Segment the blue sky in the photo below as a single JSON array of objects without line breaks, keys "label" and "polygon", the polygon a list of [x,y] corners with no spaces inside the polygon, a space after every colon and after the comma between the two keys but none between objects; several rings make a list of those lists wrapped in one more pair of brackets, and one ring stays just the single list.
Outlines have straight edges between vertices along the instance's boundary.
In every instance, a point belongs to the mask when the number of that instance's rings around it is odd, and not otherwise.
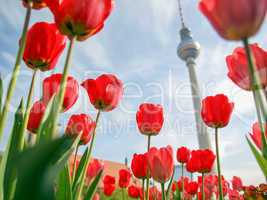
[{"label": "blue sky", "polygon": [[[88,78],[93,78],[102,73],[115,73],[124,83],[125,88],[124,96],[120,105],[117,109],[109,113],[103,113],[101,117],[101,125],[97,132],[97,140],[93,155],[99,158],[123,162],[125,157],[131,158],[134,152],[145,152],[146,140],[136,129],[135,114],[139,104],[145,102],[161,103],[165,111],[165,124],[160,135],[152,139],[152,145],[161,146],[172,145],[174,149],[182,145],[197,149],[197,138],[195,130],[190,91],[188,72],[183,62],[179,60],[176,54],[176,49],[179,42],[179,33],[180,25],[176,0],[117,0],[115,8],[107,22],[103,31],[96,36],[83,42],[76,43],[70,73],[80,82]],[[203,96],[225,93],[235,102],[235,110],[229,126],[220,131],[223,173],[228,178],[237,175],[242,177],[247,184],[264,182],[264,179],[246,143],[245,136],[250,130],[251,125],[256,119],[253,102],[251,94],[241,90],[227,78],[227,68],[225,62],[225,56],[231,53],[234,48],[242,44],[235,42],[228,42],[221,39],[197,9],[197,0],[182,0],[185,17],[185,23],[191,28],[195,39],[199,41],[202,49],[196,68]],[[4,78],[5,87],[9,81],[18,45],[18,41],[24,18],[25,10],[19,1],[1,0],[0,15],[0,71]],[[62,131],[70,115],[77,113],[87,113],[95,117],[95,110],[89,103],[88,98],[85,92],[81,87],[79,99],[73,108],[61,116],[60,122]],[[12,113],[23,95],[26,98],[32,72],[23,64],[12,104]],[[64,53],[54,71],[45,73],[39,73],[35,91],[34,99],[38,100],[41,96],[41,80],[54,72],[62,72],[65,57]],[[48,9],[32,12],[31,24],[40,21],[54,21]],[[252,41],[257,42],[266,48],[266,33],[267,27],[265,23],[260,33]],[[10,114],[5,134],[0,146],[2,150],[6,144],[13,118],[13,114]]]}]

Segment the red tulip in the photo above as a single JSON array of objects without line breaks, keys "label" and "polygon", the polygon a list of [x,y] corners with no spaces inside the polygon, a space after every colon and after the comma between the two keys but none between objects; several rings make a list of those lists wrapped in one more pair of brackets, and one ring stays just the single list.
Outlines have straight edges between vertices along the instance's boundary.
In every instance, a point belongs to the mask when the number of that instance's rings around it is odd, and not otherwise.
[{"label": "red tulip", "polygon": [[267,0],[244,0],[240,1],[226,0],[200,0],[199,7],[201,11],[208,19],[215,29],[224,39],[231,40],[239,40],[250,37],[257,33],[265,17],[266,12],[267,8]]},{"label": "red tulip", "polygon": [[52,12],[54,16],[57,25],[61,32],[66,35],[70,38],[76,37],[77,40],[82,41],[94,35],[100,31],[104,27],[104,23],[107,18],[110,14],[112,10],[114,1],[110,0],[97,0],[99,1],[91,0],[45,0],[45,1]]},{"label": "red tulip", "polygon": [[[252,129],[252,133],[250,133],[250,135],[255,145],[261,150],[263,148],[261,134],[261,130],[258,122],[256,122],[255,124],[254,122]],[[267,123],[265,126],[265,135],[267,138]]]},{"label": "red tulip", "polygon": [[29,6],[29,2],[33,3],[32,4],[32,8],[34,9],[37,9],[38,10],[47,6],[45,2],[43,1],[45,0],[23,0],[23,3],[24,7],[28,7]]},{"label": "red tulip", "polygon": [[203,120],[207,126],[215,128],[220,128],[224,127],[228,124],[234,107],[234,103],[230,102],[229,101],[228,97],[222,94],[219,94],[215,96],[209,96],[202,100],[202,106],[201,115]]},{"label": "red tulip", "polygon": [[38,22],[31,27],[27,33],[26,40],[25,49],[23,59],[27,66],[33,69],[38,69],[42,71],[46,71],[54,69],[56,64],[66,45],[66,37],[62,35],[57,28],[55,24],[51,24],[46,22]]},{"label": "red tulip", "polygon": [[168,181],[172,175],[174,167],[173,153],[172,148],[171,146],[167,146],[166,148],[162,148],[158,149],[154,147],[152,147],[149,151],[147,155],[148,164],[150,173],[152,178],[156,181],[160,183],[164,183]]},{"label": "red tulip", "polygon": [[241,178],[236,176],[233,176],[231,183],[232,181],[232,187],[234,190],[238,190],[239,191],[243,190],[243,183]]},{"label": "red tulip", "polygon": [[100,171],[104,169],[104,163],[101,161],[97,159],[92,159],[89,164],[87,170],[87,177],[90,181],[91,180],[97,176],[100,172]]},{"label": "red tulip", "polygon": [[229,200],[243,200],[243,198],[239,193],[237,190],[228,189],[230,190],[228,192]]},{"label": "red tulip", "polygon": [[[43,84],[43,102],[47,104],[50,100],[60,89],[60,83],[62,78],[62,74],[54,74],[44,79]],[[74,77],[68,76],[67,81],[67,85],[65,91],[64,99],[63,104],[63,112],[67,111],[69,109],[74,105],[78,98],[79,92],[79,86],[78,82],[73,78]]]},{"label": "red tulip", "polygon": [[[245,49],[240,47],[239,47],[234,50],[232,54],[226,57],[226,60],[228,68],[228,77],[237,85],[241,88],[245,90],[251,90],[253,89],[253,85],[251,84],[246,55]],[[256,44],[251,44],[250,47],[252,53],[254,57],[255,65],[256,68],[260,78],[260,82],[263,88],[267,86],[267,52]]]},{"label": "red tulip", "polygon": [[106,196],[111,196],[115,190],[116,186],[115,188],[115,184],[104,184],[104,187],[103,191]]},{"label": "red tulip", "polygon": [[207,173],[211,172],[212,168],[213,168],[214,162],[216,157],[212,151],[208,149],[204,150],[193,150],[191,156],[191,158],[189,162],[192,162],[194,164],[194,168],[195,168],[197,172],[202,173]]},{"label": "red tulip", "polygon": [[86,90],[88,94],[91,104],[93,104],[96,109],[103,111],[110,111],[117,107],[118,104],[122,97],[123,91],[123,85],[121,81],[115,76],[110,74],[104,74],[95,79],[89,79],[83,82],[82,85]]},{"label": "red tulip", "polygon": [[140,197],[141,188],[140,188],[136,186],[132,185],[128,187],[128,196],[132,198],[135,198],[136,199]]},{"label": "red tulip", "polygon": [[115,186],[115,177],[108,175],[106,175],[103,180],[103,182],[104,186],[103,191],[106,196],[111,196],[113,193],[116,187]]},{"label": "red tulip", "polygon": [[196,195],[198,192],[198,187],[199,187],[197,182],[193,181],[191,182],[189,182],[189,183],[185,185],[185,190],[188,194],[192,195]]},{"label": "red tulip", "polygon": [[122,188],[127,188],[129,186],[131,178],[131,174],[129,170],[125,169],[121,169],[120,171],[119,169],[119,187]]},{"label": "red tulip", "polygon": [[189,178],[187,177],[180,177],[180,178],[177,183],[177,188],[178,186],[179,191],[183,191],[182,184],[183,181],[184,183],[184,189],[186,187],[189,182]]},{"label": "red tulip", "polygon": [[160,105],[144,103],[139,106],[139,109],[136,114],[136,119],[138,127],[141,133],[145,135],[158,135],[163,125],[164,120],[163,113],[163,109],[161,105]]},{"label": "red tulip", "polygon": [[29,118],[27,126],[27,129],[32,133],[37,133],[39,127],[45,112],[46,108],[45,104],[41,101],[38,101],[33,104],[31,109],[30,111]]},{"label": "red tulip", "polygon": [[172,183],[172,187],[171,188],[173,193],[175,193],[178,187],[177,183],[178,184],[176,181],[173,181]]},{"label": "red tulip", "polygon": [[149,191],[149,200],[162,200],[162,194],[161,193],[156,186],[154,186],[150,188]]},{"label": "red tulip", "polygon": [[134,154],[131,164],[131,169],[133,173],[134,176],[139,179],[145,179],[147,176],[148,169],[148,165],[146,157],[146,154]]},{"label": "red tulip", "polygon": [[181,147],[177,149],[177,161],[184,164],[185,163],[187,163],[190,158],[190,150],[188,148],[184,147]]},{"label": "red tulip", "polygon": [[90,140],[91,138],[91,136],[96,126],[96,124],[91,118],[91,117],[85,114],[80,114],[78,115],[72,115],[69,120],[65,133],[68,135],[73,136],[77,136],[81,134],[80,140],[80,144],[86,145]]},{"label": "red tulip", "polygon": [[194,159],[190,158],[192,159],[188,159],[190,160],[186,163],[186,170],[191,173],[194,173],[198,171],[198,167],[194,161]]},{"label": "red tulip", "polygon": [[115,184],[115,177],[108,175],[106,175],[103,180],[103,183],[106,184]]}]

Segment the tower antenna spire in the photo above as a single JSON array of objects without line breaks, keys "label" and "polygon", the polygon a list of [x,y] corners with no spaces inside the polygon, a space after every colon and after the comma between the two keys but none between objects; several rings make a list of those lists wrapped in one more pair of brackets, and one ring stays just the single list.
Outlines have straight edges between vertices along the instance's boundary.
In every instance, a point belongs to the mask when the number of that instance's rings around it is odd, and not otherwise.
[{"label": "tower antenna spire", "polygon": [[185,26],[185,25],[183,13],[182,7],[181,0],[177,0],[178,2],[178,4],[179,16],[182,27],[183,29]]}]

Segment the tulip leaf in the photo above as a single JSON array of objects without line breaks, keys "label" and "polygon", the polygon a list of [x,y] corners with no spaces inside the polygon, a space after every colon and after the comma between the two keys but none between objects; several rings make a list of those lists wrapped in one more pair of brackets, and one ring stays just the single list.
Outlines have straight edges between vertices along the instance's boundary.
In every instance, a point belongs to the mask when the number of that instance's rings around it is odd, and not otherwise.
[{"label": "tulip leaf", "polygon": [[37,141],[38,143],[51,140],[53,136],[52,129],[56,114],[56,109],[58,102],[57,104],[58,99],[58,95],[52,97],[47,106],[39,128],[37,134]]},{"label": "tulip leaf", "polygon": [[[84,175],[87,169],[86,169],[88,162],[88,155],[89,151],[88,147],[87,147],[79,163],[79,164],[74,180],[72,187],[72,190],[74,195],[78,195],[77,192],[79,188],[82,184],[81,183],[83,179],[83,175]],[[74,199],[76,199],[75,196]]]},{"label": "tulip leaf", "polygon": [[64,167],[64,168],[60,174],[58,180],[57,185],[56,200],[72,200],[72,196],[71,181],[70,173],[69,169],[69,165],[67,163]]},{"label": "tulip leaf", "polygon": [[17,181],[17,185],[14,199],[25,200],[32,200],[36,199],[41,200],[51,200],[55,199],[55,177],[59,177],[58,176],[61,170],[62,170],[73,150],[73,144],[77,142],[75,139],[65,136],[64,137],[50,141],[43,142],[31,148],[27,149],[23,152],[17,155],[12,162],[12,168],[16,169],[18,174]]},{"label": "tulip leaf", "polygon": [[88,189],[87,193],[84,199],[85,200],[91,200],[93,197],[97,189],[97,187],[102,176],[103,172],[103,170],[101,170],[95,178],[94,181],[93,181]]},{"label": "tulip leaf", "polygon": [[4,191],[2,194],[4,194],[5,199],[12,199],[13,194],[15,187],[16,175],[15,173],[10,166],[11,165],[11,161],[14,157],[19,151],[19,146],[20,146],[19,142],[20,134],[22,129],[22,125],[23,117],[24,113],[23,100],[21,100],[20,104],[15,114],[13,128],[11,134],[9,138],[9,141],[3,156],[1,163],[1,169],[0,174],[1,178],[1,183],[3,183],[3,187]]},{"label": "tulip leaf", "polygon": [[262,171],[265,176],[266,178],[267,176],[267,161],[256,148],[248,138],[246,137],[248,143],[252,152]]}]

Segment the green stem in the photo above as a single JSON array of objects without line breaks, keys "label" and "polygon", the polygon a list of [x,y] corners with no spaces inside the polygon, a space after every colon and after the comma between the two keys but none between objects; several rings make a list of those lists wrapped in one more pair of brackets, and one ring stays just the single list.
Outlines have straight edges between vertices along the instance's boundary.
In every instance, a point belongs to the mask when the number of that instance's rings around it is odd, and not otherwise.
[{"label": "green stem", "polygon": [[[150,177],[149,179],[150,174],[149,176],[149,170],[147,173],[146,188],[146,198],[144,199],[149,200],[149,181]],[[150,149],[151,143],[151,135],[148,135],[147,151],[147,153]]]},{"label": "green stem", "polygon": [[32,77],[32,78],[28,95],[27,99],[26,108],[23,120],[22,129],[21,134],[19,138],[19,150],[22,150],[24,145],[24,138],[26,130],[28,123],[30,112],[32,101],[32,99],[34,91],[34,87],[37,71],[38,70],[34,70]]},{"label": "green stem", "polygon": [[184,165],[182,162],[181,172],[182,170],[182,177],[181,175],[182,179],[182,200],[184,199]]},{"label": "green stem", "polygon": [[125,200],[125,195],[124,188],[122,188],[122,199]]},{"label": "green stem", "polygon": [[223,196],[222,182],[221,173],[220,161],[219,148],[218,130],[218,128],[215,128],[215,137],[216,149],[216,153],[217,167],[218,177],[219,193],[219,200],[223,200],[224,199]]},{"label": "green stem", "polygon": [[144,199],[145,195],[145,179],[142,179],[142,194],[143,194],[142,196]]},{"label": "green stem", "polygon": [[63,72],[63,76],[60,85],[60,90],[58,96],[58,105],[60,105],[56,107],[55,114],[55,118],[52,128],[51,132],[53,136],[55,133],[57,126],[58,117],[60,112],[61,112],[64,99],[65,90],[66,90],[68,74],[71,63],[72,53],[74,45],[75,39],[76,41],[75,37],[71,38],[70,40],[67,55]]},{"label": "green stem", "polygon": [[30,20],[31,13],[32,9],[32,3],[29,3],[29,5],[27,8],[27,10],[24,23],[22,34],[20,40],[20,45],[18,50],[14,67],[12,74],[11,80],[10,80],[8,88],[6,97],[1,114],[0,121],[0,140],[1,138],[3,133],[5,121],[6,121],[7,115],[8,114],[11,101],[15,88],[20,69],[20,66],[24,51],[25,47],[26,39],[27,32]]},{"label": "green stem", "polygon": [[204,183],[205,174],[203,172],[202,174],[202,185],[201,189],[202,195],[202,200],[205,200],[205,196]]},{"label": "green stem", "polygon": [[74,160],[72,170],[73,170],[72,177],[73,182],[75,180],[76,170],[76,164],[79,147],[79,145],[78,143],[75,149]]},{"label": "green stem", "polygon": [[167,199],[165,197],[165,184],[163,183],[161,183],[162,196],[162,200],[163,200]]},{"label": "green stem", "polygon": [[[95,140],[96,130],[100,117],[100,115],[101,111],[99,109],[96,117],[96,122],[95,120],[96,125],[94,130],[92,134],[92,138],[90,144],[88,153],[86,159],[87,161],[85,169],[89,168],[88,167],[88,165],[90,161],[93,148]],[[81,184],[78,189],[77,196],[76,200],[77,199],[80,199],[84,183],[85,179],[85,176],[86,170],[85,170],[83,175],[82,176]]]}]

